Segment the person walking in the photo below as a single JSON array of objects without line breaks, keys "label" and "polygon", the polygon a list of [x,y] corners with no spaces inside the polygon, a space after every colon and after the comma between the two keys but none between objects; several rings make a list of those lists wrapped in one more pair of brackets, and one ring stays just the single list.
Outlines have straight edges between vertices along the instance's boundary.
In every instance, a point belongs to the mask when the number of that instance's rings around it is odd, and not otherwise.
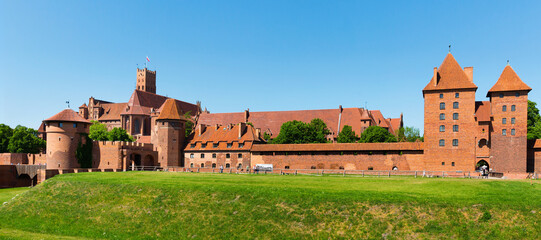
[{"label": "person walking", "polygon": [[223,165],[221,165],[220,168],[220,173],[223,173]]}]

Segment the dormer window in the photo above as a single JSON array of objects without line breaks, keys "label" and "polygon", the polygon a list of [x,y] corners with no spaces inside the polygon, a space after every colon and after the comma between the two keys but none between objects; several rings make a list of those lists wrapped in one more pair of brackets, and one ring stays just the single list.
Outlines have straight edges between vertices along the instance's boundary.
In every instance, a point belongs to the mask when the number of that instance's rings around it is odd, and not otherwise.
[{"label": "dormer window", "polygon": [[244,143],[239,143],[238,146],[239,148],[243,148],[244,147]]},{"label": "dormer window", "polygon": [[232,143],[227,143],[227,148],[231,148],[232,147]]},{"label": "dormer window", "polygon": [[196,146],[196,144],[194,143],[190,145],[190,148],[195,148]]},{"label": "dormer window", "polygon": [[218,145],[220,144],[216,143],[213,143],[213,148],[218,148]]},{"label": "dormer window", "polygon": [[207,147],[207,143],[202,143],[201,146],[201,148],[206,148]]}]

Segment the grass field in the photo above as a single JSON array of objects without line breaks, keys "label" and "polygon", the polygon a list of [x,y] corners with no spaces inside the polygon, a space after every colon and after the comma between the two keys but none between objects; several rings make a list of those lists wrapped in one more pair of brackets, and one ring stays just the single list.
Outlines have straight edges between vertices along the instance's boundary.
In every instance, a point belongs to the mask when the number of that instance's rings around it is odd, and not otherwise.
[{"label": "grass field", "polygon": [[147,239],[160,238],[164,239],[251,238],[268,239],[303,238],[438,239],[541,239],[541,182],[456,179],[400,178],[370,178],[326,176],[293,176],[136,172],[120,173],[84,173],[59,175],[21,194],[0,208],[0,238],[25,239]]}]

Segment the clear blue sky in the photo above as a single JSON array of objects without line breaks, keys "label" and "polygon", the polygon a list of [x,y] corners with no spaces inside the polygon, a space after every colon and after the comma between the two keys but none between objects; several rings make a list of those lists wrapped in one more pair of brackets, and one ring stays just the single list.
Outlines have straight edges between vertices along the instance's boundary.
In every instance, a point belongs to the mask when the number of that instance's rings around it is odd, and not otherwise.
[{"label": "clear blue sky", "polygon": [[406,125],[423,128],[423,100],[421,91],[433,73],[433,67],[440,65],[452,43],[452,53],[462,66],[474,66],[474,82],[478,85],[477,100],[485,100],[486,91],[496,82],[508,59],[523,81],[534,89],[530,94],[530,100],[540,102],[541,77],[541,5],[539,1],[399,1],[286,1],[0,1],[0,121],[13,127],[19,124],[37,128],[41,121],[66,108],[65,100],[71,101],[71,108],[75,110],[90,97],[117,102],[127,102],[135,87],[136,65],[142,66],[147,55],[151,60],[150,68],[157,70],[157,93],[194,103],[198,100],[212,112],[239,112],[248,108],[252,111],[319,109],[343,107],[365,107],[381,110],[385,117],[397,117],[403,112]]}]

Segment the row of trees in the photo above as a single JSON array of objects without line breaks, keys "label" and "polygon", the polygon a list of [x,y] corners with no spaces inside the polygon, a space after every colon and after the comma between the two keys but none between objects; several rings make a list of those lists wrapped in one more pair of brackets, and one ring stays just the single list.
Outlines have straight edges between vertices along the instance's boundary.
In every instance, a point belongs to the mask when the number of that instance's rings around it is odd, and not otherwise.
[{"label": "row of trees", "polygon": [[[287,122],[282,125],[279,135],[275,138],[270,140],[266,138],[271,144],[288,144],[311,143],[324,143],[329,142],[326,137],[330,132],[324,122],[320,118],[315,118],[310,123],[306,123],[296,120]],[[337,142],[340,143],[351,143],[360,142],[364,143],[383,142],[403,142],[407,141],[412,142],[423,140],[418,129],[412,127],[400,128],[396,136],[390,133],[384,128],[377,126],[370,126],[358,137],[349,125],[345,125],[342,130],[338,135]]]},{"label": "row of trees", "polygon": [[541,139],[541,117],[539,113],[539,109],[536,107],[536,103],[528,100],[528,106],[527,127],[527,138],[531,140],[534,139]]},{"label": "row of trees", "polygon": [[136,140],[133,137],[127,133],[125,129],[120,128],[116,127],[109,131],[108,130],[106,125],[98,122],[99,121],[91,121],[92,123],[89,130],[89,138],[96,141],[121,141],[132,142]]},{"label": "row of trees", "polygon": [[13,129],[7,125],[3,124],[0,124],[0,153],[39,153],[46,147],[46,143],[43,139],[39,138],[37,130],[19,125]]}]

